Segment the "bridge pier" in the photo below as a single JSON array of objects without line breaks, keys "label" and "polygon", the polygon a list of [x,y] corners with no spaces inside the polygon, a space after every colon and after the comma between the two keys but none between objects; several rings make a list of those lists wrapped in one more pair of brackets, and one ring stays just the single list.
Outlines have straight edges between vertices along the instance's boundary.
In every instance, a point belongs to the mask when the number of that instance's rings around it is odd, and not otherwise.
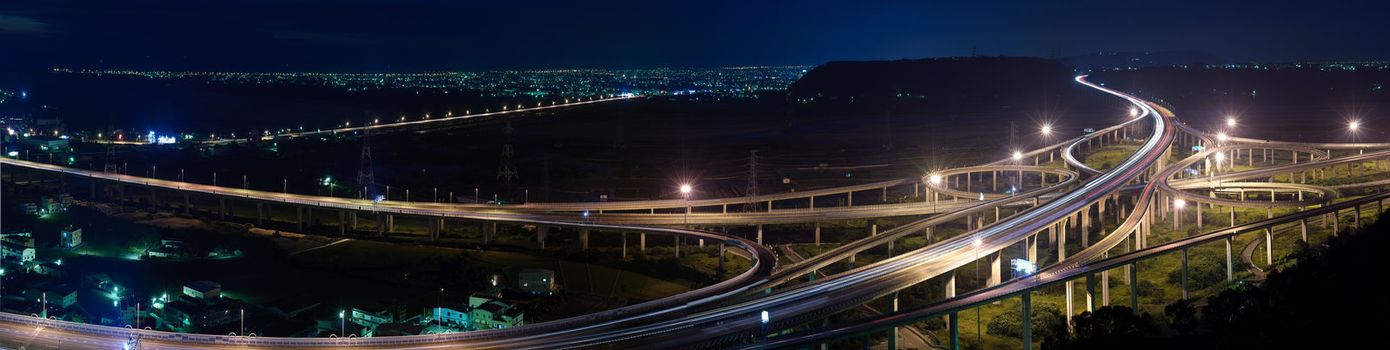
[{"label": "bridge pier", "polygon": [[300,231],[304,230],[304,208],[299,206],[295,206],[296,214],[296,229]]},{"label": "bridge pier", "polygon": [[1264,230],[1265,237],[1265,241],[1267,266],[1272,266],[1273,243],[1272,232],[1272,228],[1267,226]]},{"label": "bridge pier", "polygon": [[1182,296],[1182,300],[1187,300],[1189,297],[1189,287],[1188,283],[1189,279],[1188,268],[1188,249],[1184,247],[1181,251],[1181,276]]},{"label": "bridge pier", "polygon": [[590,231],[587,229],[581,229],[580,231],[581,251],[587,251],[589,248],[589,241]]},{"label": "bridge pier", "polygon": [[821,224],[818,222],[814,224],[814,244],[818,246],[821,245]]},{"label": "bridge pier", "polygon": [[1074,312],[1074,280],[1068,280],[1064,282],[1065,308],[1063,311],[1069,334],[1072,330],[1071,320]]},{"label": "bridge pier", "polygon": [[947,315],[948,320],[947,321],[949,330],[948,341],[950,350],[959,350],[960,348],[958,313],[956,311],[952,311]]},{"label": "bridge pier", "polygon": [[541,226],[537,226],[537,240],[539,249],[543,250],[546,248],[545,243],[548,227],[543,225],[539,225]]},{"label": "bridge pier", "polygon": [[638,252],[641,253],[645,254],[646,238],[646,237],[645,233],[641,232],[639,232],[639,247]]},{"label": "bridge pier", "polygon": [[1034,234],[1029,236],[1026,240],[1027,244],[1026,251],[1026,259],[1034,264],[1038,263],[1037,257],[1038,239],[1038,234]]},{"label": "bridge pier", "polygon": [[183,193],[183,198],[184,202],[183,209],[184,214],[186,215],[190,214],[191,208],[191,204],[190,195],[187,191]]},{"label": "bridge pier", "polygon": [[[1110,306],[1109,279],[1109,269],[1100,272],[1101,277],[1101,281],[1100,285],[1101,291],[1101,306]],[[1102,255],[1104,258],[1108,258],[1108,253]]]},{"label": "bridge pier", "polygon": [[1226,242],[1225,243],[1226,273],[1226,280],[1231,282],[1234,278],[1233,259],[1233,237],[1228,237],[1222,241]]},{"label": "bridge pier", "polygon": [[489,245],[493,237],[496,233],[497,229],[497,222],[484,222],[483,233],[483,245]]},{"label": "bridge pier", "polygon": [[1301,238],[1303,242],[1308,243],[1307,233],[1308,235],[1308,220],[1309,219],[1305,218],[1300,220],[1300,224]]},{"label": "bridge pier", "polygon": [[150,187],[151,209],[154,210],[158,210],[159,206],[158,196],[157,192],[157,188],[153,186]]},{"label": "bridge pier", "polygon": [[257,225],[264,224],[265,217],[264,203],[260,202],[256,202],[256,207]]},{"label": "bridge pier", "polygon": [[226,220],[227,206],[226,199],[219,197],[218,199],[219,205],[219,209],[218,214],[220,220]]},{"label": "bridge pier", "polygon": [[1128,267],[1128,277],[1131,282],[1130,285],[1130,306],[1136,316],[1140,314],[1138,299],[1138,284],[1137,272],[1138,268],[1137,263],[1131,263],[1127,265]]},{"label": "bridge pier", "polygon": [[763,225],[761,224],[757,224],[756,227],[756,241],[759,245],[763,244]]},{"label": "bridge pier", "polygon": [[[893,327],[889,327],[889,332],[887,340],[887,350],[898,350],[899,334],[899,328],[895,326]],[[891,311],[894,312],[899,312],[899,303],[898,292],[893,292]]]},{"label": "bridge pier", "polygon": [[345,235],[348,229],[347,212],[345,211],[339,211],[339,235]]},{"label": "bridge pier", "polygon": [[990,276],[986,286],[992,286],[1000,284],[1002,281],[1002,251],[999,251],[992,254],[990,265]]},{"label": "bridge pier", "polygon": [[719,245],[719,253],[718,264],[717,271],[724,271],[725,255],[725,250],[726,252],[725,244],[721,242]]},{"label": "bridge pier", "polygon": [[1098,297],[1097,288],[1097,280],[1095,274],[1086,274],[1085,280],[1086,296],[1085,294],[1086,310],[1089,312],[1094,312],[1097,304],[1096,299]]},{"label": "bridge pier", "polygon": [[1021,322],[1022,328],[1021,337],[1022,345],[1025,350],[1031,350],[1033,347],[1031,314],[1032,310],[1031,295],[1031,290],[1026,290],[1021,293],[1022,310],[1021,311]]}]

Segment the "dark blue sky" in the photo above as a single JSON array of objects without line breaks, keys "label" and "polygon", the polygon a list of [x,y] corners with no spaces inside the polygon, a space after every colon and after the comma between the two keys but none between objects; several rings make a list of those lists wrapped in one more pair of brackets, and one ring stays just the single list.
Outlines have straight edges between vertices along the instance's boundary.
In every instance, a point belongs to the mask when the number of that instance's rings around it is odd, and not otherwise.
[{"label": "dark blue sky", "polygon": [[244,1],[38,0],[4,0],[0,2],[0,66],[273,71],[396,71],[549,68],[764,65],[817,64],[831,60],[912,58],[969,54],[973,45],[983,55],[1048,56],[1055,49],[1064,56],[1107,51],[1143,51],[1196,50],[1235,60],[1374,59],[1390,56],[1388,9],[1371,1],[1339,2],[1254,1],[1237,4],[1210,4],[1206,1],[966,1],[947,3],[928,1],[487,1],[248,0]]}]

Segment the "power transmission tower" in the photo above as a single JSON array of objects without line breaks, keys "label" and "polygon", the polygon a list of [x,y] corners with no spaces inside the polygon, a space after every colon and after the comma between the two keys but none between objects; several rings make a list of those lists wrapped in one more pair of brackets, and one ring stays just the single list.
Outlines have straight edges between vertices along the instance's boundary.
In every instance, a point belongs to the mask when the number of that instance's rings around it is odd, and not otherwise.
[{"label": "power transmission tower", "polygon": [[[108,143],[107,145],[104,163],[103,172],[110,173],[114,173],[118,172],[118,168],[115,159],[115,149],[113,143]],[[111,130],[109,126],[106,132],[108,135],[112,135]]]},{"label": "power transmission tower", "polygon": [[114,144],[108,144],[106,149],[105,160],[103,171],[107,173],[118,173],[118,167],[115,161],[115,151]]},{"label": "power transmission tower", "polygon": [[1017,130],[1015,122],[1011,121],[1009,125],[1009,136],[1008,141],[1010,149],[1010,152],[1015,151],[1019,149],[1019,144],[1017,136]]},{"label": "power transmission tower", "polygon": [[512,142],[513,127],[507,122],[504,128],[505,136],[498,171],[496,176],[499,180],[499,188],[505,191],[509,191],[515,186],[518,176],[517,172],[513,164],[514,150]]},{"label": "power transmission tower", "polygon": [[754,212],[758,211],[761,203],[754,200],[754,197],[759,196],[758,179],[758,150],[750,150],[747,178],[747,185],[745,193],[746,197],[746,201],[744,207],[744,212]]},{"label": "power transmission tower", "polygon": [[370,132],[365,130],[362,139],[362,143],[359,169],[357,175],[357,186],[362,199],[375,199],[376,197],[374,174],[372,160],[372,153],[370,141]]}]

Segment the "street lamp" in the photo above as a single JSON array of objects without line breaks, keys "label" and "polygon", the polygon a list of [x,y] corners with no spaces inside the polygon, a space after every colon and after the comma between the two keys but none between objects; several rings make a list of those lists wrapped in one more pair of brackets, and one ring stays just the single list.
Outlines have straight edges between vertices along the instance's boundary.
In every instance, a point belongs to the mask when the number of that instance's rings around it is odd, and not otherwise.
[{"label": "street lamp", "polygon": [[679,190],[686,205],[685,216],[684,218],[685,224],[688,224],[691,209],[689,205],[689,199],[690,195],[693,191],[692,185],[688,184],[682,184],[679,186]]},{"label": "street lamp", "polygon": [[1237,119],[1233,116],[1227,116],[1225,120],[1225,123],[1227,127],[1235,127],[1237,124]]},{"label": "street lamp", "polygon": [[1050,136],[1050,135],[1052,131],[1052,126],[1049,124],[1043,124],[1040,129],[1041,134],[1045,136]]},{"label": "street lamp", "polygon": [[1220,132],[1217,134],[1217,138],[1218,142],[1224,143],[1225,142],[1229,139],[1229,135],[1225,132]]},{"label": "street lamp", "polygon": [[345,310],[340,310],[340,312],[338,316],[340,319],[340,333],[344,337],[346,337],[345,328]]},{"label": "street lamp", "polygon": [[1023,157],[1023,156],[1022,152],[1018,151],[1014,151],[1012,154],[1012,159],[1016,162],[1021,161]]},{"label": "street lamp", "polygon": [[1353,120],[1348,122],[1348,129],[1353,132],[1355,132],[1359,129],[1360,123],[1358,120]]},{"label": "street lamp", "polygon": [[1136,108],[1135,107],[1131,107],[1129,110],[1129,115],[1132,117],[1138,117],[1139,115],[1139,110]]},{"label": "street lamp", "polygon": [[1216,160],[1216,166],[1215,168],[1218,172],[1222,167],[1223,165],[1225,160],[1225,156],[1224,152],[1219,152],[1214,155],[1215,162]]}]

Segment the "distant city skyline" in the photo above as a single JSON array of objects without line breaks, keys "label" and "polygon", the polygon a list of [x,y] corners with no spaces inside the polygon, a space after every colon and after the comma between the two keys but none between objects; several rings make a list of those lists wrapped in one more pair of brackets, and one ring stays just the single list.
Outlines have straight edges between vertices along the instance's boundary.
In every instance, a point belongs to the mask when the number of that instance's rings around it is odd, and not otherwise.
[{"label": "distant city skyline", "polygon": [[0,67],[264,71],[398,72],[515,69],[699,67],[786,65],[814,65],[829,61],[984,55],[1054,57],[1110,52],[1189,51],[1231,61],[1271,61],[1390,58],[1390,47],[1365,43],[1390,29],[1374,2],[1313,4],[1291,1],[1263,2],[1257,6],[1180,1],[1146,4],[1088,1],[1053,4],[1011,1],[961,3],[892,2],[863,4],[777,1],[765,2],[650,2],[582,4],[553,1],[528,2],[524,4],[342,1],[248,1],[231,4],[154,1],[17,1],[0,5],[0,45],[13,52]]}]

